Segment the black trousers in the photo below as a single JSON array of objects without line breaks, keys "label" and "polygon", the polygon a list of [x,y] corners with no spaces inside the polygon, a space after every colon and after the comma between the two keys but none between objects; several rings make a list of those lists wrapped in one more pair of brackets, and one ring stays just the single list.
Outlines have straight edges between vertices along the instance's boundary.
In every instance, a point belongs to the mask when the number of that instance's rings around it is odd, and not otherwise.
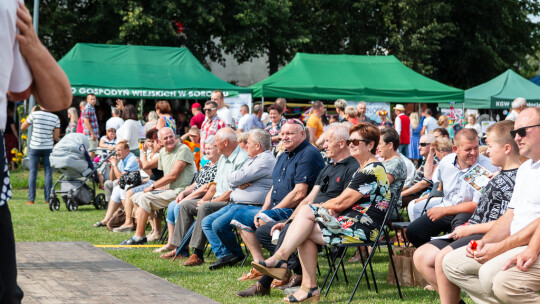
[{"label": "black trousers", "polygon": [[467,222],[472,214],[468,213],[461,213],[454,216],[446,216],[434,222],[430,220],[428,216],[425,214],[418,218],[409,225],[406,231],[406,235],[409,241],[417,248],[430,241],[432,236],[436,236],[442,232],[451,232],[454,228]]},{"label": "black trousers", "polygon": [[[275,246],[271,242],[272,238],[270,232],[272,228],[278,223],[281,223],[287,221],[286,219],[281,221],[267,224],[262,226],[258,227],[255,233],[256,237],[260,244],[272,254],[280,247],[284,239],[290,224],[286,224],[281,231],[278,242]],[[301,275],[302,273],[300,261],[294,252],[289,258],[287,262],[288,264],[288,268],[295,272],[297,274]],[[271,283],[273,279],[269,276],[263,275],[259,282],[262,286],[266,288],[270,288]]]},{"label": "black trousers", "polygon": [[[4,205],[0,206],[0,304],[22,303],[23,293],[17,284],[17,273],[15,251],[15,244],[13,228],[10,211],[6,202]],[[6,163],[6,158],[5,154],[3,132],[0,132],[0,192],[5,175],[4,170]]]}]

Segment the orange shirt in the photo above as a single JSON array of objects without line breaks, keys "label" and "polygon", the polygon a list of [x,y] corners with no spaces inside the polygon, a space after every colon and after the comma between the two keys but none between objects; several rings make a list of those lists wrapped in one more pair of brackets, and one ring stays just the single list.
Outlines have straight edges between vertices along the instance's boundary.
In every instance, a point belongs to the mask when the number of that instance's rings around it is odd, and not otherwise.
[{"label": "orange shirt", "polygon": [[323,125],[320,117],[316,116],[317,115],[311,114],[307,122],[306,126],[315,129],[316,133],[316,139],[312,142],[315,142],[320,136],[324,131]]},{"label": "orange shirt", "polygon": [[195,165],[196,163],[197,170],[200,170],[200,162],[201,158],[200,153],[200,144],[191,142],[191,141],[184,140],[183,143],[188,146],[193,153],[194,157]]}]

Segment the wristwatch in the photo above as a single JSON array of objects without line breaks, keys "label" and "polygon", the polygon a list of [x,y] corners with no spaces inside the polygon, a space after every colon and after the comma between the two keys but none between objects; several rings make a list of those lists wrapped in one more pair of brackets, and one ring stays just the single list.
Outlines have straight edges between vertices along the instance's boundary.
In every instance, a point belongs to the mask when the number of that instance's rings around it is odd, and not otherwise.
[{"label": "wristwatch", "polygon": [[151,186],[152,190],[156,189],[155,188],[153,183]]}]

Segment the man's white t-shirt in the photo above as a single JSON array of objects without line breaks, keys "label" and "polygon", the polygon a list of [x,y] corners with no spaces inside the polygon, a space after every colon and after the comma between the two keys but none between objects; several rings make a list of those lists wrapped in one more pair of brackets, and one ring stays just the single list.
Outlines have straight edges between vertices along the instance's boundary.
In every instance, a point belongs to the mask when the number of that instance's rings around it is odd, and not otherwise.
[{"label": "man's white t-shirt", "polygon": [[112,117],[108,119],[106,123],[106,130],[108,130],[112,128],[114,128],[116,131],[120,129],[120,128],[124,122],[124,121],[122,118],[118,117]]},{"label": "man's white t-shirt", "polygon": [[7,119],[7,100],[6,95],[8,91],[17,93],[22,92],[29,88],[32,82],[32,75],[26,62],[19,50],[19,45],[15,38],[17,32],[16,25],[17,16],[16,14],[19,1],[15,0],[2,0],[0,3],[0,129],[5,130]]},{"label": "man's white t-shirt", "polygon": [[232,115],[229,109],[225,106],[220,109],[217,110],[217,114],[220,119],[224,121],[226,125],[230,127],[233,126],[233,122]]},{"label": "man's white t-shirt", "polygon": [[435,129],[439,127],[437,123],[436,119],[431,116],[426,116],[423,122],[423,126],[426,126],[426,129],[425,134],[428,134]]},{"label": "man's white t-shirt", "polygon": [[517,172],[514,189],[508,208],[512,208],[514,210],[514,214],[510,229],[510,234],[513,235],[517,233],[535,220],[540,217],[540,197],[537,192],[540,187],[540,161],[534,163],[529,159],[520,166]]},{"label": "man's white t-shirt", "polygon": [[239,119],[237,128],[242,130],[244,131],[248,131],[244,129],[247,122],[250,115],[251,114],[246,114]]}]

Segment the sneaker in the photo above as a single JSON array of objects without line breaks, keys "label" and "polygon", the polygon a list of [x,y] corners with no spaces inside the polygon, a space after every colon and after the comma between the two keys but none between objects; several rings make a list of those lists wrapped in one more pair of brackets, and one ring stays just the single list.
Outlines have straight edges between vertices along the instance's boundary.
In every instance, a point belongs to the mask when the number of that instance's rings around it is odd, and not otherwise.
[{"label": "sneaker", "polygon": [[193,254],[182,264],[185,266],[198,266],[203,264],[205,262],[195,254]]},{"label": "sneaker", "polygon": [[242,291],[237,292],[236,295],[240,297],[245,297],[260,296],[269,295],[270,293],[270,289],[265,288],[258,282],[257,282],[246,289]]},{"label": "sneaker", "polygon": [[237,279],[239,281],[253,280],[257,280],[261,278],[262,277],[262,273],[253,268],[251,268],[249,272],[245,274],[241,275],[243,276]]},{"label": "sneaker", "polygon": [[27,204],[28,205],[32,205],[35,203],[32,201],[27,201],[26,205]]},{"label": "sneaker", "polygon": [[112,231],[115,232],[122,232],[124,233],[131,232],[135,231],[135,228],[133,227],[119,226],[121,227],[113,228]]},{"label": "sneaker", "polygon": [[141,240],[137,241],[132,237],[122,242],[120,245],[142,245],[146,243],[147,243],[147,241],[146,237],[143,237]]}]

